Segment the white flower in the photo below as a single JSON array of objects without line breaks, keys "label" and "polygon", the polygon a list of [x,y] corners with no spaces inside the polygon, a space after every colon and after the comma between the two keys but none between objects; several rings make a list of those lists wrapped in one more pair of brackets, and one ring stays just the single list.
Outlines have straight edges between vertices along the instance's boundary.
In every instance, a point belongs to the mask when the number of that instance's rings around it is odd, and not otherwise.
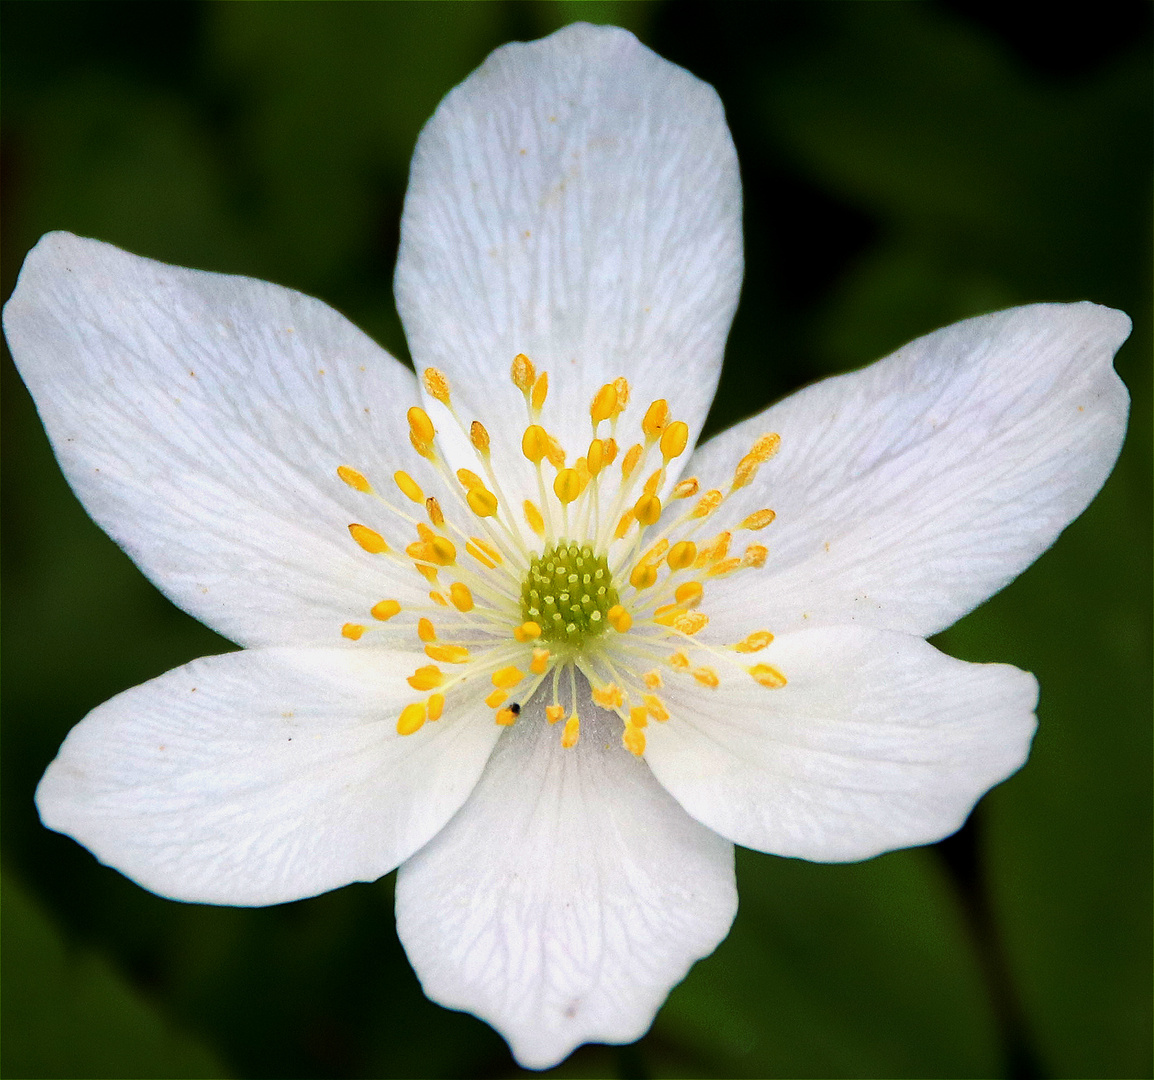
[{"label": "white flower", "polygon": [[738,164],[715,92],[617,29],[572,26],[541,42],[504,46],[444,101],[418,141],[404,216],[395,292],[423,384],[323,303],[267,283],[169,267],[63,233],[46,236],[29,256],[5,315],[6,334],[70,483],[90,513],[172,600],[245,649],[191,663],[104,703],[71,732],[37,791],[41,818],[152,891],[184,901],[271,905],[398,871],[397,929],[428,995],[496,1025],[525,1066],[547,1067],[584,1040],[629,1041],[643,1034],[671,986],[724,937],[736,910],[732,844],[817,860],[850,860],[937,839],[957,829],[982,793],[1022,765],[1034,727],[1035,680],[1010,666],[960,663],[924,642],[1018,575],[1086,507],[1110,471],[1124,434],[1128,398],[1109,361],[1129,331],[1125,315],[1089,304],[1036,305],[970,320],[920,339],[872,367],[810,387],[698,448],[686,462],[712,397],[742,274]]}]

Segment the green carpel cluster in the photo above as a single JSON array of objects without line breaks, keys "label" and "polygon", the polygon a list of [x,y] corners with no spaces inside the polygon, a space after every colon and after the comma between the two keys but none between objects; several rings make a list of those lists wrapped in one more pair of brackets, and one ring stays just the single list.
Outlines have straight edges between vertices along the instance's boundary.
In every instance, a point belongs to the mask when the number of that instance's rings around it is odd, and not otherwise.
[{"label": "green carpel cluster", "polygon": [[580,646],[589,639],[603,633],[607,626],[606,614],[619,600],[605,556],[594,554],[590,546],[562,540],[548,546],[541,555],[534,557],[521,589],[523,620],[536,622],[542,629],[541,640]]}]

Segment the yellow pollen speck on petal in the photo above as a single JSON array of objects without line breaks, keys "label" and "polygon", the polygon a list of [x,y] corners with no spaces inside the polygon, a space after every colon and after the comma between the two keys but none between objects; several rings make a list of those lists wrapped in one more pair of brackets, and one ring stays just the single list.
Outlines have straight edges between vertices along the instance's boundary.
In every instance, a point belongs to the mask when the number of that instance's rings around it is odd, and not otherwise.
[{"label": "yellow pollen speck on petal", "polygon": [[408,410],[407,415],[411,433],[413,438],[424,444],[431,444],[435,436],[435,429],[425,410],[418,406],[413,406]]},{"label": "yellow pollen speck on petal", "polygon": [[535,621],[529,620],[514,628],[513,635],[516,640],[521,643],[525,643],[535,640],[541,636],[542,630],[541,626]]},{"label": "yellow pollen speck on petal", "polygon": [[570,749],[577,744],[580,733],[580,722],[577,714],[573,713],[566,722],[562,733],[561,742],[562,747],[566,749]]},{"label": "yellow pollen speck on petal", "polygon": [[742,564],[742,560],[736,557],[733,557],[719,561],[705,572],[707,577],[717,577],[726,575],[739,568]]},{"label": "yellow pollen speck on petal", "polygon": [[362,474],[348,466],[342,465],[337,468],[338,477],[346,484],[352,488],[364,493],[371,493],[373,490],[371,485],[367,479]]},{"label": "yellow pollen speck on petal", "polygon": [[691,477],[680,481],[674,488],[671,494],[671,499],[683,499],[691,497],[697,493],[699,489],[699,481],[695,478]]},{"label": "yellow pollen speck on petal", "polygon": [[425,496],[419,485],[404,471],[397,471],[394,475],[394,480],[401,493],[415,503],[423,503]]},{"label": "yellow pollen speck on petal", "polygon": [[647,479],[643,487],[644,494],[655,495],[664,478],[665,472],[663,468],[654,471]]},{"label": "yellow pollen speck on petal", "polygon": [[463,468],[457,470],[456,476],[459,482],[467,491],[475,488],[484,486],[482,479],[475,473],[470,470]]},{"label": "yellow pollen speck on petal", "polygon": [[666,399],[658,399],[649,405],[642,422],[642,429],[649,440],[657,439],[665,429],[669,422],[669,409]]},{"label": "yellow pollen speck on petal", "polygon": [[686,581],[677,587],[674,594],[674,598],[678,605],[690,609],[700,603],[704,590],[702,584],[698,581]]},{"label": "yellow pollen speck on petal", "polygon": [[532,652],[532,658],[530,664],[530,670],[532,674],[539,675],[544,674],[547,668],[548,662],[550,658],[550,650],[542,648],[535,648]]},{"label": "yellow pollen speck on petal", "polygon": [[348,526],[350,534],[356,543],[367,552],[374,554],[382,553],[388,550],[388,545],[380,534],[364,525],[353,523]]},{"label": "yellow pollen speck on petal", "polygon": [[660,449],[664,459],[667,462],[681,455],[686,448],[689,431],[687,424],[682,421],[674,421],[666,427],[661,434]]},{"label": "yellow pollen speck on petal", "polygon": [[426,511],[430,520],[435,527],[440,528],[444,526],[445,519],[439,503],[435,497],[430,496],[425,501]]},{"label": "yellow pollen speck on petal", "polygon": [[709,621],[708,616],[701,612],[693,611],[680,616],[672,622],[673,628],[686,635],[693,635],[705,627]]},{"label": "yellow pollen speck on petal", "polygon": [[432,623],[428,618],[423,617],[418,620],[417,631],[419,639],[423,642],[428,643],[436,640],[436,635],[434,627]]},{"label": "yellow pollen speck on petal", "polygon": [[677,571],[686,569],[692,566],[697,556],[697,547],[693,541],[680,541],[671,548],[666,560],[671,571]]},{"label": "yellow pollen speck on petal", "polygon": [[610,419],[616,413],[618,394],[614,384],[610,383],[602,386],[594,397],[590,409],[591,418],[595,429],[600,422]]},{"label": "yellow pollen speck on petal", "polygon": [[427,698],[427,719],[432,722],[439,720],[443,712],[445,698],[444,694],[436,693]]},{"label": "yellow pollen speck on petal", "polygon": [[712,513],[723,500],[723,493],[716,489],[710,489],[702,495],[691,513],[692,518],[703,518]]},{"label": "yellow pollen speck on petal", "polygon": [[784,687],[787,683],[786,677],[776,668],[767,664],[759,664],[751,666],[748,670],[750,674],[760,685],[773,689]]},{"label": "yellow pollen speck on petal", "polygon": [[630,389],[628,381],[623,377],[618,377],[614,382],[614,387],[617,393],[616,412],[619,414],[628,404],[630,393]]},{"label": "yellow pollen speck on petal", "polygon": [[512,726],[516,721],[518,713],[510,708],[502,708],[496,713],[495,720],[496,724],[500,726]]},{"label": "yellow pollen speck on petal", "polygon": [[651,587],[657,581],[657,571],[653,566],[643,563],[638,563],[634,568],[629,579],[630,583],[635,589],[640,590]]},{"label": "yellow pollen speck on petal", "polygon": [[742,558],[742,565],[746,567],[761,567],[765,562],[768,555],[768,550],[765,546],[759,545],[750,545],[746,549]]},{"label": "yellow pollen speck on petal", "polygon": [[558,704],[546,706],[546,717],[549,723],[554,724],[558,722],[563,718],[565,710],[563,705]]},{"label": "yellow pollen speck on petal", "polygon": [[545,527],[543,518],[540,512],[533,502],[529,500],[525,500],[523,506],[523,510],[526,521],[532,531],[539,537],[544,537],[545,533]]},{"label": "yellow pollen speck on petal", "polygon": [[425,563],[414,563],[415,567],[426,579],[431,584],[436,584],[439,572],[439,568],[433,565],[429,565]]},{"label": "yellow pollen speck on petal", "polygon": [[619,633],[625,633],[632,627],[632,619],[628,611],[622,606],[618,604],[610,608],[606,614],[606,618],[612,628]]},{"label": "yellow pollen speck on petal", "polygon": [[623,702],[622,690],[615,684],[609,683],[602,687],[593,689],[592,694],[593,701],[600,706],[607,709],[615,709],[621,706]]},{"label": "yellow pollen speck on petal", "polygon": [[622,539],[635,521],[635,515],[632,509],[625,512],[619,521],[614,533],[614,539]]},{"label": "yellow pollen speck on petal", "polygon": [[660,689],[663,685],[663,680],[660,672],[655,669],[643,674],[642,678],[647,688],[652,689]]},{"label": "yellow pollen speck on petal", "polygon": [[490,450],[490,439],[487,431],[483,425],[478,421],[472,421],[470,428],[470,439],[474,447],[478,452],[487,457]]},{"label": "yellow pollen speck on petal", "polygon": [[450,402],[450,389],[448,381],[442,372],[435,368],[431,367],[425,369],[423,378],[424,386],[430,396],[448,406]]},{"label": "yellow pollen speck on petal", "polygon": [[496,709],[502,705],[508,699],[508,694],[506,690],[498,688],[490,692],[485,699],[485,703],[489,708]]},{"label": "yellow pollen speck on petal", "polygon": [[696,669],[692,672],[693,678],[701,684],[711,688],[717,688],[720,681],[716,671],[708,667],[703,666]]},{"label": "yellow pollen speck on petal", "polygon": [[644,753],[646,742],[645,735],[633,723],[627,723],[624,728],[622,739],[624,747],[635,756],[640,756]]},{"label": "yellow pollen speck on petal", "polygon": [[643,705],[641,706],[635,706],[630,709],[630,715],[627,724],[630,724],[637,728],[645,728],[648,724],[648,709]]},{"label": "yellow pollen speck on petal", "polygon": [[382,621],[386,621],[392,618],[402,610],[399,601],[388,599],[379,602],[371,608],[370,612],[373,618]]},{"label": "yellow pollen speck on petal", "polygon": [[493,673],[491,680],[494,686],[504,689],[509,689],[518,684],[524,677],[524,673],[514,666],[506,666]]},{"label": "yellow pollen speck on petal", "polygon": [[535,464],[539,464],[546,455],[549,448],[549,437],[543,428],[537,424],[531,424],[525,430],[522,440],[522,452],[527,459]]},{"label": "yellow pollen speck on petal", "polygon": [[548,391],[548,376],[547,372],[542,372],[535,382],[532,390],[531,399],[531,406],[534,412],[540,411],[546,399]]},{"label": "yellow pollen speck on petal", "polygon": [[616,441],[612,438],[602,439],[603,451],[603,467],[607,467],[613,463],[617,456],[618,448]]},{"label": "yellow pollen speck on petal", "polygon": [[402,711],[397,723],[397,733],[403,736],[412,734],[421,728],[425,722],[427,717],[426,707],[422,702],[406,706]]},{"label": "yellow pollen speck on petal", "polygon": [[644,451],[644,449],[640,443],[632,445],[626,453],[622,461],[621,470],[623,479],[628,480],[636,468]]},{"label": "yellow pollen speck on petal", "polygon": [[637,521],[643,526],[653,525],[659,519],[661,512],[661,501],[657,496],[645,494],[638,499],[633,508]]},{"label": "yellow pollen speck on petal", "polygon": [[644,563],[651,564],[657,563],[669,548],[669,542],[667,538],[663,538],[656,543],[643,555],[639,561]]},{"label": "yellow pollen speck on petal", "polygon": [[751,633],[744,639],[733,647],[737,652],[750,653],[759,651],[767,647],[774,639],[774,634],[763,630]]},{"label": "yellow pollen speck on petal", "polygon": [[678,650],[671,655],[668,662],[671,667],[680,670],[687,670],[690,666],[690,662],[686,654],[682,651]]},{"label": "yellow pollen speck on petal", "polygon": [[510,373],[511,378],[515,386],[524,393],[530,393],[536,377],[535,365],[526,355],[518,353],[512,362]]},{"label": "yellow pollen speck on petal", "polygon": [[426,644],[425,652],[428,657],[438,662],[457,664],[467,663],[469,659],[469,650],[463,646],[432,644]]},{"label": "yellow pollen speck on petal", "polygon": [[363,625],[351,623],[347,623],[342,626],[341,634],[346,638],[352,640],[359,640],[367,628]]},{"label": "yellow pollen speck on petal", "polygon": [[756,531],[764,528],[774,521],[776,516],[775,512],[771,509],[766,508],[758,511],[750,515],[743,520],[738,528],[742,529]]},{"label": "yellow pollen speck on petal", "polygon": [[467,585],[461,582],[454,582],[450,587],[450,599],[454,607],[461,612],[467,612],[473,609],[474,605],[474,600],[471,592]]},{"label": "yellow pollen speck on petal", "polygon": [[655,720],[659,722],[664,722],[668,720],[670,715],[660,698],[655,695],[649,694],[644,694],[642,699],[650,716]]},{"label": "yellow pollen speck on petal", "polygon": [[466,500],[471,510],[481,518],[494,516],[498,509],[498,501],[495,495],[483,486],[477,486],[467,492]]},{"label": "yellow pollen speck on petal", "polygon": [[421,691],[436,689],[444,684],[445,675],[435,665],[426,665],[418,668],[406,681],[415,689]]},{"label": "yellow pollen speck on petal", "polygon": [[491,560],[491,565],[499,564],[503,561],[501,555],[493,545],[482,538],[474,536],[470,538],[469,543],[471,544]]},{"label": "yellow pollen speck on petal", "polygon": [[579,473],[574,469],[569,468],[560,470],[554,480],[553,487],[558,500],[565,505],[573,502],[580,496],[583,486]]}]

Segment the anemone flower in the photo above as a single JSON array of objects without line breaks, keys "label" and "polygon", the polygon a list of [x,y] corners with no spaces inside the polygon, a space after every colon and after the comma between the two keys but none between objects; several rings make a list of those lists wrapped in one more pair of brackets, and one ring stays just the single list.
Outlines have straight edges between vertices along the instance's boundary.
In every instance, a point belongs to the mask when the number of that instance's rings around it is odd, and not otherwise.
[{"label": "anemone flower", "polygon": [[180,901],[269,905],[397,872],[397,931],[429,997],[494,1024],[526,1067],[549,1067],[583,1041],[628,1042],[645,1032],[670,988],[726,935],[737,907],[732,844],[819,861],[857,860],[956,831],[979,797],[1023,764],[1034,728],[1035,679],[1009,666],[958,662],[925,642],[1007,583],[1043,552],[1102,486],[1122,445],[1128,400],[1110,359],[1129,331],[1126,316],[1091,304],[1036,305],[972,319],[924,337],[869,368],[813,385],[693,450],[716,385],[742,275],[739,167],[716,93],[619,30],[575,25],[539,42],[503,46],[443,102],[418,139],[405,206],[395,292],[419,378],[321,302],[265,282],[166,266],[71,234],[47,235],[28,257],[4,317],[7,336],[69,482],[90,514],[173,602],[243,648],[181,666],[98,707],[70,733],[36,793],[42,819],[151,891]]}]

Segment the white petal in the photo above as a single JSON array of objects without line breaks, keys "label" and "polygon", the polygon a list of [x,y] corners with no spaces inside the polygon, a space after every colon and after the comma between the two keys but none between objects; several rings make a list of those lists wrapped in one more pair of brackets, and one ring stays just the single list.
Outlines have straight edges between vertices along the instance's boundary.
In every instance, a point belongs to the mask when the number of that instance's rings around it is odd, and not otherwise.
[{"label": "white petal", "polygon": [[72,730],[38,787],[37,804],[45,825],[75,837],[98,857],[152,891],[179,900],[257,906],[307,897],[354,881],[372,881],[391,870],[437,832],[469,795],[497,738],[488,709],[452,712],[405,738],[395,732],[399,712],[414,696],[402,679],[425,658],[418,655],[361,648],[249,650],[198,660],[123,693],[96,709]]},{"label": "white petal", "polygon": [[688,679],[667,679],[662,697],[672,717],[665,724],[649,724],[646,757],[657,778],[692,815],[738,844],[776,854],[820,861],[848,861],[871,857],[887,850],[936,841],[958,829],[980,796],[1024,764],[1035,725],[1036,682],[1031,675],[1005,665],[967,663],[945,656],[919,638],[890,632],[832,626],[786,635],[748,660],[774,665],[788,680],[786,687],[770,690],[739,674],[726,678],[718,689],[709,690]]},{"label": "white petal", "polygon": [[712,399],[742,276],[740,183],[735,153],[717,93],[687,72],[657,56],[624,30],[579,24],[537,42],[504,45],[445,99],[418,139],[404,211],[396,284],[397,302],[418,369],[431,364],[448,374],[466,417],[482,419],[501,450],[495,457],[519,463],[524,407],[507,374],[514,355],[524,352],[551,375],[544,422],[575,459],[589,443],[589,402],[602,384],[624,375],[633,387],[625,428],[631,432],[650,401],[662,396],[691,429],[691,446]]},{"label": "white petal", "polygon": [[779,516],[757,539],[770,547],[770,560],[756,578],[744,572],[712,588],[709,608],[719,632],[728,633],[750,615],[775,632],[810,625],[852,622],[928,635],[951,624],[1025,570],[1090,503],[1112,469],[1125,435],[1128,392],[1111,367],[1111,358],[1130,330],[1124,314],[1088,303],[1023,307],[962,322],[917,340],[870,368],[815,384],[714,439],[700,449],[688,467],[708,483],[722,481],[758,435],[775,430],[783,438],[778,456],[762,467],[756,483],[717,514],[717,528],[732,527],[756,507],[771,506]]},{"label": "white petal", "polygon": [[418,400],[413,376],[332,309],[299,293],[255,280],[176,268],[136,257],[104,244],[61,233],[47,235],[29,255],[3,318],[15,361],[37,404],[63,471],[89,513],[173,601],[233,640],[248,644],[338,644],[340,626],[398,589],[377,559],[352,544],[346,526],[359,520],[400,541],[371,498],[340,483],[334,470],[346,463],[385,485],[401,461],[405,404]]},{"label": "white petal", "polygon": [[591,705],[586,698],[581,707],[582,735],[575,749],[561,749],[559,728],[545,725],[540,703],[530,706],[499,744],[469,802],[432,842],[399,869],[397,884],[398,932],[427,995],[447,1007],[471,1011],[496,1027],[507,1038],[518,1061],[528,1068],[548,1068],[584,1041],[629,1042],[643,1035],[671,987],[724,937],[737,910],[731,845],[690,818],[654,780],[646,765],[621,748],[619,721]]}]

